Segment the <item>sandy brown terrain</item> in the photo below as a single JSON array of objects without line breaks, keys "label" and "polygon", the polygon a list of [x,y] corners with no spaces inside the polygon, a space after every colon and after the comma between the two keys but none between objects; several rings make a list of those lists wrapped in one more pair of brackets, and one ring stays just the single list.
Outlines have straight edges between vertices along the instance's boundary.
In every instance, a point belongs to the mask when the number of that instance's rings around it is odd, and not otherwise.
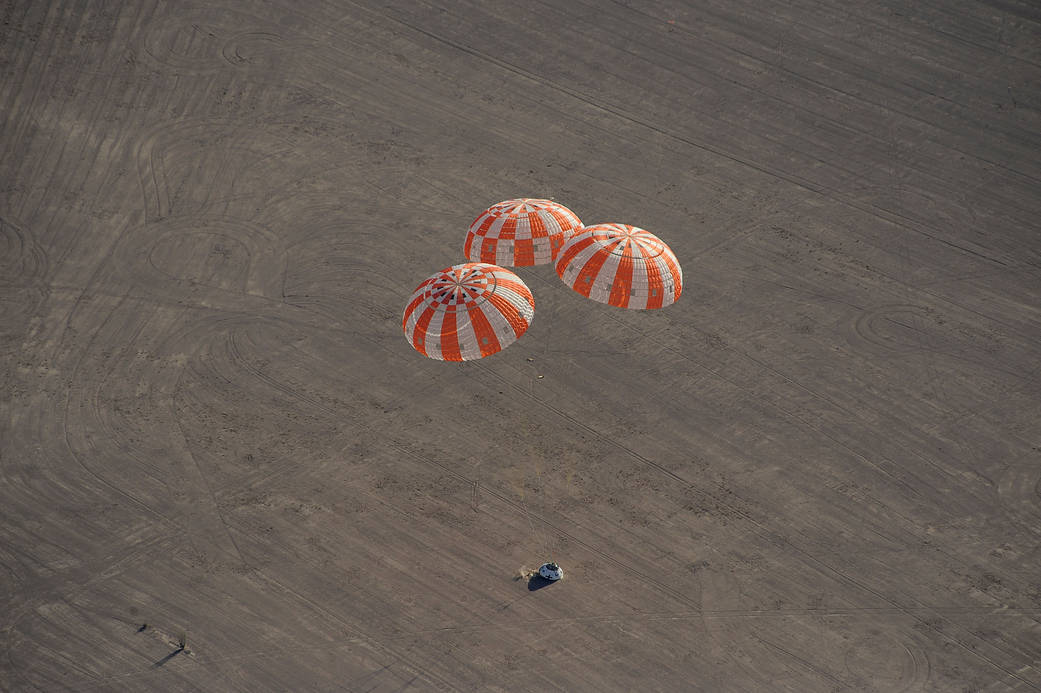
[{"label": "sandy brown terrain", "polygon": [[[338,1],[7,0],[0,11],[0,691],[984,691],[1041,691],[1041,10],[1031,0],[752,0]],[[581,299],[544,266],[517,270],[536,294],[535,324],[517,344],[482,361],[448,365],[418,356],[400,334],[403,301],[429,273],[460,261],[466,226],[488,204],[516,196],[555,197],[588,222],[636,223],[668,241],[684,266],[684,297],[662,312],[623,311]],[[521,575],[552,557],[566,572],[564,581],[534,591]]]}]

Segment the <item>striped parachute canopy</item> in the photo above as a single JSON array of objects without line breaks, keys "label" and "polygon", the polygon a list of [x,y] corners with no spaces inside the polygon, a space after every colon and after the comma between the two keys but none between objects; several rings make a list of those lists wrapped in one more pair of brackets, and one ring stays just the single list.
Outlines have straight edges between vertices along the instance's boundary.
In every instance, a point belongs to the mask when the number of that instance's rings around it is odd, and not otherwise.
[{"label": "striped parachute canopy", "polygon": [[468,260],[492,263],[505,266],[528,266],[552,263],[556,253],[574,231],[583,228],[580,219],[567,208],[550,200],[522,198],[508,200],[495,204],[480,214],[470,226],[464,246],[464,255]]},{"label": "striped parachute canopy", "polygon": [[433,359],[452,361],[463,361],[477,359],[496,353],[515,341],[528,329],[534,317],[534,301],[532,293],[517,275],[501,267],[484,263],[464,263],[443,269],[422,282],[413,293],[405,308],[402,325],[406,338],[415,350]]},{"label": "striped parachute canopy", "polygon": [[669,247],[655,235],[642,229],[625,224],[607,223],[586,227],[569,238],[556,257],[556,272],[569,287],[588,298],[617,307],[640,309],[660,308],[672,304],[680,297],[682,290],[682,272],[676,257]]}]

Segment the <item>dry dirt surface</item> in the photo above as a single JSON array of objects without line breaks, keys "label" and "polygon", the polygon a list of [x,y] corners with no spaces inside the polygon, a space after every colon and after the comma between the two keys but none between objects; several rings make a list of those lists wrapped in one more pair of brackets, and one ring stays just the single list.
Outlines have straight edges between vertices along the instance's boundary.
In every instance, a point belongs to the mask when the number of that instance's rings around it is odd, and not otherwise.
[{"label": "dry dirt surface", "polygon": [[[0,691],[557,691],[1026,692],[1041,688],[1041,11],[1032,0],[752,0],[188,1],[7,0],[0,11]],[[465,365],[429,361],[408,348],[400,324],[405,299],[428,274],[461,261],[465,229],[486,205],[514,196],[554,197],[591,222],[638,224],[668,241],[685,267],[685,294],[665,311],[623,311],[580,298],[544,267],[518,269],[537,297],[534,326],[505,352]],[[561,583],[534,585],[529,571],[552,559],[566,571]]]}]

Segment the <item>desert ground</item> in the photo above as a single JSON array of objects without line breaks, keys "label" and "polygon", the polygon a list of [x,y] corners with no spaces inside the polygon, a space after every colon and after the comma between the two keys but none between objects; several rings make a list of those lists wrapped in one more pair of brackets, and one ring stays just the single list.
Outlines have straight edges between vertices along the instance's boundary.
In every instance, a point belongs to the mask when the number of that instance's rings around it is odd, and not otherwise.
[{"label": "desert ground", "polygon": [[[213,0],[7,0],[0,10],[0,691],[554,691],[1039,692],[1041,687],[1041,8],[1030,0],[543,0]],[[408,347],[400,322],[405,300],[427,275],[461,261],[466,227],[488,205],[513,197],[555,198],[590,223],[616,221],[647,228],[671,245],[685,270],[683,298],[663,311],[626,311],[581,298],[545,266],[516,269],[536,296],[533,327],[503,353],[461,364],[428,360]],[[537,586],[526,575],[551,558],[566,571],[561,582]]]}]

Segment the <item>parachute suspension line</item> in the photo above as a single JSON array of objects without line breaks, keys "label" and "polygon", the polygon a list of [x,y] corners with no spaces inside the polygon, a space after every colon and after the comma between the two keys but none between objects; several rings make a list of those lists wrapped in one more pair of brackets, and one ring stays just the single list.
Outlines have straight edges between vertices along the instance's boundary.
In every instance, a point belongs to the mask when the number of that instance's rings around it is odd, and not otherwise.
[{"label": "parachute suspension line", "polygon": [[540,560],[542,560],[541,556],[544,556],[546,552],[546,547],[545,543],[542,539],[541,535],[536,528],[524,501],[522,499],[521,506],[530,527],[533,539],[540,556]]},{"label": "parachute suspension line", "polygon": [[[529,523],[537,550],[540,552],[540,560],[544,560],[547,554],[548,544],[544,539],[543,533],[537,529],[533,521],[527,508],[527,504],[522,500],[522,507]],[[539,494],[543,492],[541,472],[537,463],[534,466],[536,482],[536,490]]]}]

